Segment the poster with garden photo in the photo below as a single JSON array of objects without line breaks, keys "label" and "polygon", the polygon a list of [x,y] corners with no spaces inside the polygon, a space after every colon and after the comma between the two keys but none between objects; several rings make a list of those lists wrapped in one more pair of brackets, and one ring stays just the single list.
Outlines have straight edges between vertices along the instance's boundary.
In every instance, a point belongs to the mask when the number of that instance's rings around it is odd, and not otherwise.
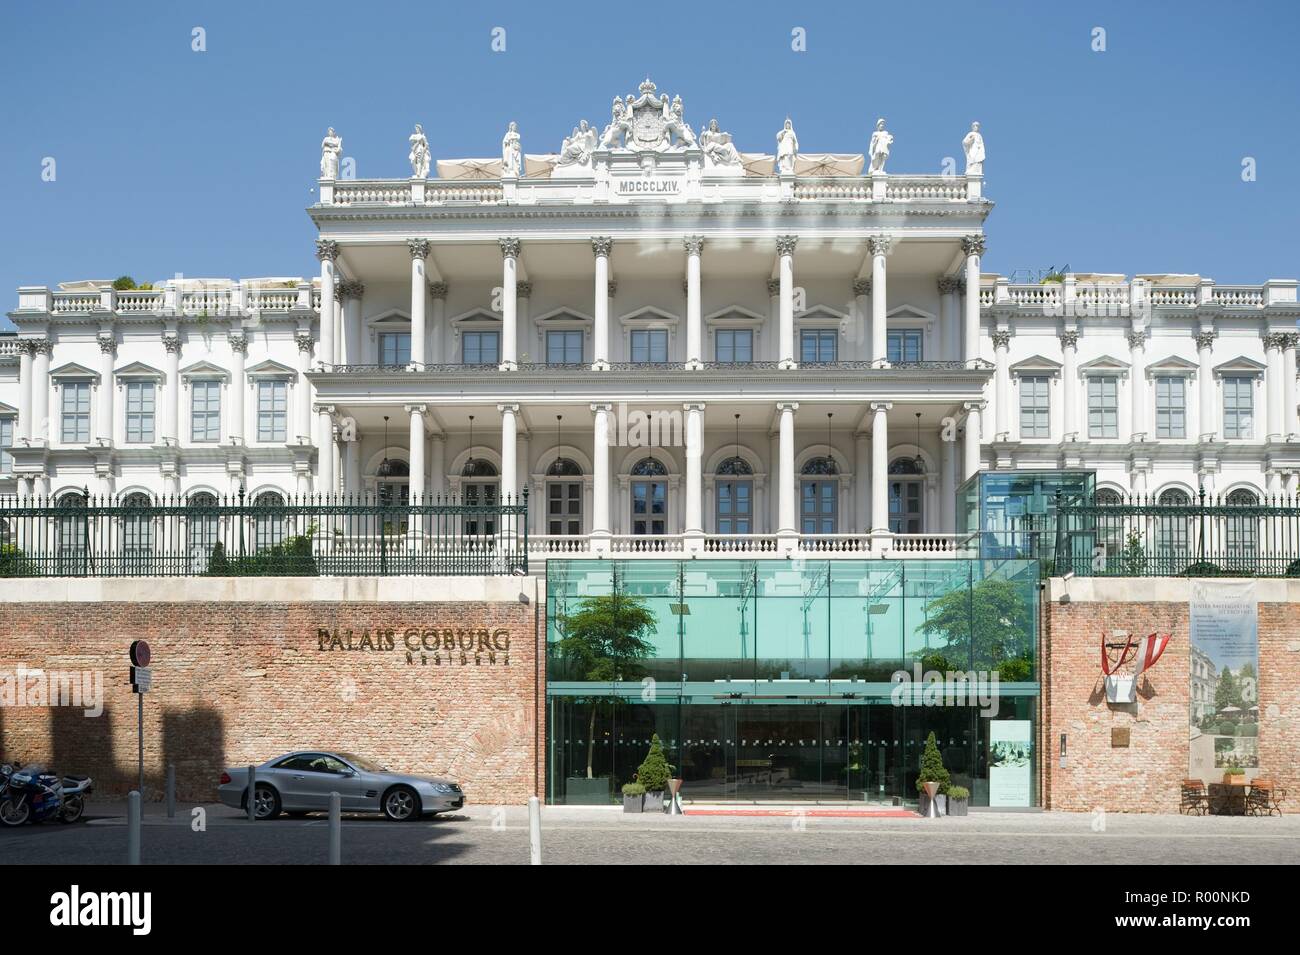
[{"label": "poster with garden photo", "polygon": [[989,725],[989,807],[1015,807],[1030,806],[1032,798],[1032,723],[1028,720],[990,720]]},{"label": "poster with garden photo", "polygon": [[1254,581],[1192,580],[1190,607],[1190,721],[1189,776],[1209,782],[1220,781],[1226,768],[1258,769],[1258,601]]}]

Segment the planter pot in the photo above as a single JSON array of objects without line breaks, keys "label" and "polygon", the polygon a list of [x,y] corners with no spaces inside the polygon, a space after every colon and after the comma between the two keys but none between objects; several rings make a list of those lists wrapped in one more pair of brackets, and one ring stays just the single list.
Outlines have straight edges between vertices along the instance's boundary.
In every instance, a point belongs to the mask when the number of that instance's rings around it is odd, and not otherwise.
[{"label": "planter pot", "polygon": [[923,816],[930,817],[931,805],[932,799],[936,816],[942,816],[944,813],[944,802],[946,798],[942,795],[938,794],[932,797],[927,792],[924,788],[918,792],[918,812]]},{"label": "planter pot", "polygon": [[1240,774],[1229,774],[1225,773],[1223,779],[1224,783],[1228,785],[1244,785],[1246,782],[1246,776],[1244,773]]},{"label": "planter pot", "polygon": [[584,777],[568,777],[566,781],[565,798],[565,804],[572,805],[607,805],[611,802],[610,777],[602,777],[591,779]]},{"label": "planter pot", "polygon": [[665,811],[665,793],[662,791],[650,791],[645,794],[644,799],[645,812],[661,812]]},{"label": "planter pot", "polygon": [[626,813],[642,813],[644,796],[640,795],[631,795],[623,794],[623,811]]},{"label": "planter pot", "polygon": [[968,816],[968,811],[969,799],[958,799],[948,798],[946,811],[949,816]]}]

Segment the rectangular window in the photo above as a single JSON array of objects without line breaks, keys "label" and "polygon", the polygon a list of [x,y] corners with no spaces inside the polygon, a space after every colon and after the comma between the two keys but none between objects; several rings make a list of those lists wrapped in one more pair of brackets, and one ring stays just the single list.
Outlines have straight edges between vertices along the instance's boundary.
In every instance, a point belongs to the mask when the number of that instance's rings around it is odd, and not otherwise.
[{"label": "rectangular window", "polygon": [[1027,376],[1020,379],[1020,435],[1022,439],[1046,439],[1050,437],[1049,377],[1043,376]]},{"label": "rectangular window", "polygon": [[90,382],[65,382],[62,386],[62,417],[61,440],[67,444],[87,444],[90,439],[89,427],[90,407]]},{"label": "rectangular window", "polygon": [[135,381],[127,381],[126,386],[126,413],[125,422],[126,442],[131,443],[152,443],[154,439],[155,401],[155,387],[153,382]]},{"label": "rectangular window", "polygon": [[906,329],[887,332],[887,359],[890,363],[909,362],[922,362],[922,332],[918,329]]},{"label": "rectangular window", "polygon": [[500,361],[500,333],[495,331],[464,332],[463,337],[462,359],[464,364],[471,365],[498,365]]},{"label": "rectangular window", "polygon": [[1156,437],[1160,439],[1180,439],[1186,436],[1185,378],[1179,377],[1157,377],[1156,382]]},{"label": "rectangular window", "polygon": [[716,361],[720,363],[751,363],[753,359],[753,331],[749,329],[721,329],[716,332]]},{"label": "rectangular window", "polygon": [[1088,398],[1089,438],[1118,438],[1118,378],[1114,376],[1094,376],[1088,378]]},{"label": "rectangular window", "polygon": [[1253,395],[1254,379],[1249,377],[1224,377],[1223,382],[1223,397],[1224,437],[1231,439],[1253,439]]},{"label": "rectangular window", "polygon": [[205,381],[199,380],[191,382],[192,396],[192,411],[191,440],[195,442],[216,442],[220,440],[220,395],[221,383],[217,381]]},{"label": "rectangular window", "polygon": [[14,419],[9,417],[0,418],[0,474],[11,474],[13,470],[13,458],[7,449],[13,446]]},{"label": "rectangular window", "polygon": [[820,330],[803,330],[800,335],[801,349],[801,362],[809,363],[824,362],[833,362],[837,360],[837,349],[838,331],[822,329]]},{"label": "rectangular window", "polygon": [[284,381],[260,381],[258,385],[258,440],[264,442],[287,442],[288,383]]},{"label": "rectangular window", "polygon": [[642,330],[633,330],[630,335],[631,361],[635,363],[666,363],[668,359],[668,334],[666,329],[644,329]]},{"label": "rectangular window", "polygon": [[583,330],[549,330],[546,335],[547,353],[547,364],[581,364],[583,360]]},{"label": "rectangular window", "polygon": [[411,335],[406,332],[390,332],[380,334],[379,338],[380,350],[380,364],[386,366],[404,366],[411,363]]}]

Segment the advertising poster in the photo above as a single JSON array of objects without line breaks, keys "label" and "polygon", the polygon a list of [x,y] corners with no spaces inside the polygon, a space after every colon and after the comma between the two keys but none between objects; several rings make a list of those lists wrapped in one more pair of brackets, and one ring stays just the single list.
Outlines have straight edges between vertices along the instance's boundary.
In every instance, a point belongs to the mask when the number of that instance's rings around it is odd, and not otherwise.
[{"label": "advertising poster", "polygon": [[1018,807],[1031,805],[1033,756],[1032,749],[1032,726],[1030,720],[990,720],[989,789],[989,806]]},{"label": "advertising poster", "polygon": [[1233,581],[1193,580],[1190,604],[1190,684],[1189,707],[1190,724],[1189,775],[1207,782],[1221,780],[1225,767],[1258,768],[1258,606],[1255,581]]}]

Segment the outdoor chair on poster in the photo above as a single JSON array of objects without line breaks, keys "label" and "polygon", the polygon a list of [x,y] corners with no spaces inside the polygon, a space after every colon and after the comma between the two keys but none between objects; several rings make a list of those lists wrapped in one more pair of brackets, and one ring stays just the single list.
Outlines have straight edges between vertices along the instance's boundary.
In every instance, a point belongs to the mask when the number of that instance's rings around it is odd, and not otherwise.
[{"label": "outdoor chair on poster", "polygon": [[1184,779],[1181,790],[1180,813],[1203,815],[1209,812],[1210,807],[1205,783],[1199,779]]},{"label": "outdoor chair on poster", "polygon": [[1250,783],[1250,788],[1246,797],[1246,813],[1250,815],[1281,815],[1280,803],[1286,792],[1278,789],[1271,780],[1257,778]]}]

